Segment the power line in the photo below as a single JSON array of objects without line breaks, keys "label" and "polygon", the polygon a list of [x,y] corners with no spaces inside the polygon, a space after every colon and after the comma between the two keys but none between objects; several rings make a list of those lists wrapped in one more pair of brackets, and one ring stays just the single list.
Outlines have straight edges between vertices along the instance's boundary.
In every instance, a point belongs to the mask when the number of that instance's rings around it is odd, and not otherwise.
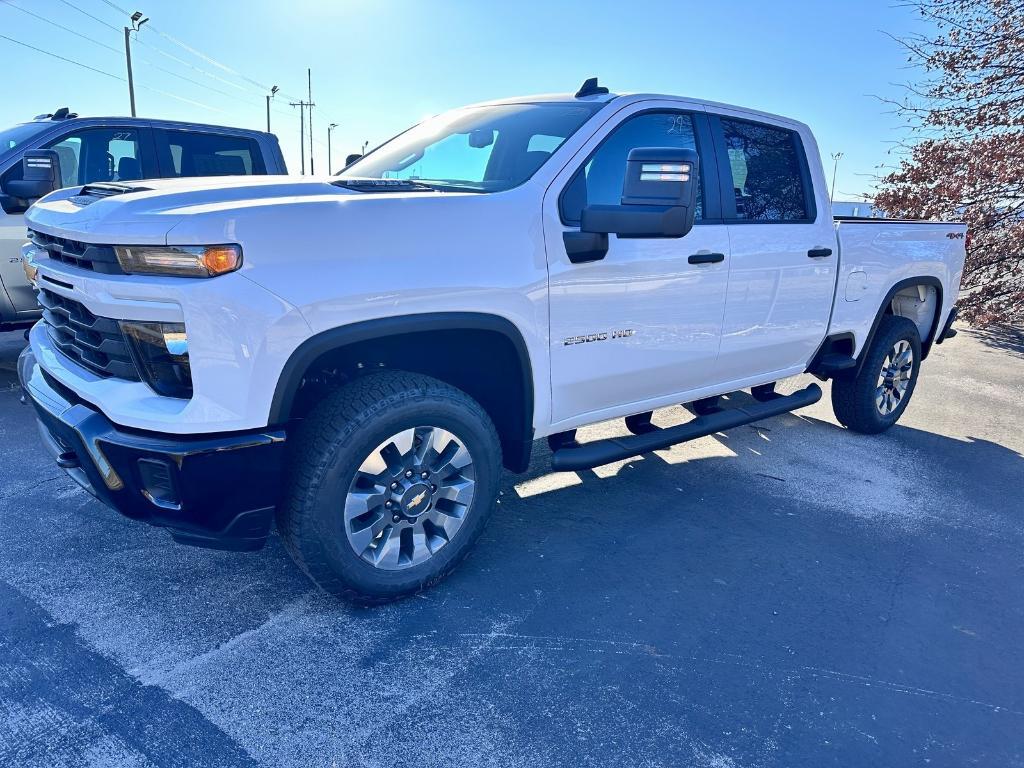
[{"label": "power line", "polygon": [[91,14],[79,7],[66,0],[60,0],[62,3],[101,24],[117,32],[121,31],[119,28]]},{"label": "power line", "polygon": [[[234,94],[221,90],[157,64],[147,56],[139,56],[147,65],[178,79],[191,83],[205,90],[231,98],[255,108],[256,93],[244,87],[206,71],[157,47],[136,36],[136,40],[152,50],[202,75],[238,89],[243,94]],[[121,55],[120,50],[68,28],[46,17],[34,13],[18,6],[11,4],[11,7],[29,14],[43,21],[110,50]],[[120,31],[117,27],[91,14],[68,0],[60,0],[63,4],[114,31]],[[172,98],[178,98],[210,109],[212,108],[199,102],[176,97],[171,93]],[[288,112],[278,109],[274,109],[278,114],[291,116]],[[139,85],[149,90],[155,90],[148,86]],[[0,0],[0,2],[11,3],[12,0]],[[246,99],[251,94],[253,101]]]},{"label": "power line", "polygon": [[31,45],[4,35],[0,33],[1,38],[18,45],[75,65],[102,75],[124,82],[125,78],[110,73],[85,64],[81,62],[58,55],[51,52]]},{"label": "power line", "polygon": [[[136,35],[136,41],[159,54],[206,77],[213,79],[247,94],[258,95],[245,87],[200,68],[148,42],[140,36]],[[121,32],[120,28],[86,11],[69,0],[58,0],[63,4],[114,31]],[[215,92],[230,96],[231,95],[210,87],[205,84],[188,78],[161,67],[145,57],[141,57],[152,66],[174,76],[194,83]],[[118,12],[128,15],[127,11],[111,3],[105,3]],[[153,26],[149,24],[145,29],[149,29]],[[9,2],[9,0],[0,0],[4,2]]]},{"label": "power line", "polygon": [[[125,83],[125,78],[60,55],[1,34],[0,38],[21,46],[54,58],[111,78]],[[227,114],[226,111],[203,103],[146,85],[141,85],[144,89],[173,99],[219,113]]]},{"label": "power line", "polygon": [[[254,79],[225,64],[156,27],[150,22],[146,31],[152,31],[159,35],[163,38],[187,51],[193,55],[222,70],[259,88],[261,97],[271,87]],[[106,5],[124,15],[130,15],[128,11],[109,0],[100,0]],[[282,92],[283,96],[290,98],[294,97]]]},{"label": "power line", "polygon": [[41,15],[35,13],[23,7],[13,4],[12,0],[0,0],[8,7],[31,16],[70,33],[120,55],[122,52],[114,47],[83,34]]},{"label": "power line", "polygon": [[[51,25],[113,52],[119,55],[123,52],[114,47],[69,28],[49,18],[35,13],[18,5],[14,5],[12,0],[0,0],[8,7],[22,12]],[[241,97],[216,89],[156,64],[144,57],[139,57],[150,66],[172,76],[194,84],[204,89],[232,98],[242,101]],[[215,109],[199,102],[142,85],[148,90],[152,90],[189,103],[198,105],[208,109]],[[215,111],[224,112],[219,109]]]}]

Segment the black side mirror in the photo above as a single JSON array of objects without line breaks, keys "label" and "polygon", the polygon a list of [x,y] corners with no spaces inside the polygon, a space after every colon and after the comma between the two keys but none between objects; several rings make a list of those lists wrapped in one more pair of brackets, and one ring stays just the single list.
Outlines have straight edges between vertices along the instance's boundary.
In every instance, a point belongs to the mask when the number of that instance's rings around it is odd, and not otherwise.
[{"label": "black side mirror", "polygon": [[592,205],[582,208],[580,231],[564,231],[563,240],[571,263],[585,263],[603,259],[608,252],[608,234],[615,234],[622,238],[676,238],[684,236],[692,229],[695,217],[697,186],[699,182],[699,160],[695,150],[677,148],[635,148],[628,155],[621,201],[620,205]]},{"label": "black side mirror", "polygon": [[615,234],[621,237],[646,238],[676,238],[684,236],[692,229],[695,215],[697,186],[699,182],[699,160],[695,150],[678,148],[635,148],[628,155],[621,205],[590,205],[583,209],[581,219],[581,232]]},{"label": "black side mirror", "polygon": [[363,157],[363,155],[359,153],[355,153],[346,155],[345,168],[351,165]]},{"label": "black side mirror", "polygon": [[27,200],[32,200],[40,198],[62,187],[63,183],[62,170],[58,153],[53,150],[30,150],[25,152],[22,160],[23,168],[23,179],[11,179],[5,186],[4,192],[10,196]]}]

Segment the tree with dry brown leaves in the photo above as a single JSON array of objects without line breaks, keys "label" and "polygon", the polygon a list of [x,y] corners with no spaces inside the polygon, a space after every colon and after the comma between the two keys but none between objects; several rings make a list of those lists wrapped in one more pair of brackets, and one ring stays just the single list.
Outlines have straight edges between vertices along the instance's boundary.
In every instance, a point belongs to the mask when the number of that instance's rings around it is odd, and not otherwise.
[{"label": "tree with dry brown leaves", "polygon": [[899,41],[908,49],[910,63],[921,71],[921,81],[908,87],[907,97],[895,106],[909,120],[914,136],[898,169],[881,179],[874,203],[890,215],[913,218],[962,220],[969,226],[967,258],[959,307],[962,317],[978,325],[1002,322],[1024,321],[1024,0],[921,0],[910,4],[935,31]]}]

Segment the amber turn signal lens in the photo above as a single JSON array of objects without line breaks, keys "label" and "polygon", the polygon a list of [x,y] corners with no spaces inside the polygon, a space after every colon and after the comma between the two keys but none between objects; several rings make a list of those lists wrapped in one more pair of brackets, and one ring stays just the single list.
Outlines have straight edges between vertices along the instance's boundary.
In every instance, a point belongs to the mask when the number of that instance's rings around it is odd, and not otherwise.
[{"label": "amber turn signal lens", "polygon": [[227,273],[239,269],[242,263],[242,251],[239,245],[217,245],[213,246],[115,246],[115,252],[121,267],[127,274],[141,274],[207,278]]},{"label": "amber turn signal lens", "polygon": [[210,275],[217,275],[233,271],[239,268],[241,261],[241,250],[233,246],[212,246],[204,249],[202,261]]}]

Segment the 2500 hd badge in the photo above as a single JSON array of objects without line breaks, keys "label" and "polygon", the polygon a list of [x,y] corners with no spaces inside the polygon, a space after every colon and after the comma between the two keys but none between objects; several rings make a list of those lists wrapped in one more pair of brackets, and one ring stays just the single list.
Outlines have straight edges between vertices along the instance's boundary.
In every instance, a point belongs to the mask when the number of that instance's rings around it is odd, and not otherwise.
[{"label": "2500 hd badge", "polygon": [[598,341],[603,341],[609,339],[626,338],[635,335],[635,329],[620,329],[609,332],[603,332],[591,334],[571,336],[564,340],[564,346],[572,345]]}]

